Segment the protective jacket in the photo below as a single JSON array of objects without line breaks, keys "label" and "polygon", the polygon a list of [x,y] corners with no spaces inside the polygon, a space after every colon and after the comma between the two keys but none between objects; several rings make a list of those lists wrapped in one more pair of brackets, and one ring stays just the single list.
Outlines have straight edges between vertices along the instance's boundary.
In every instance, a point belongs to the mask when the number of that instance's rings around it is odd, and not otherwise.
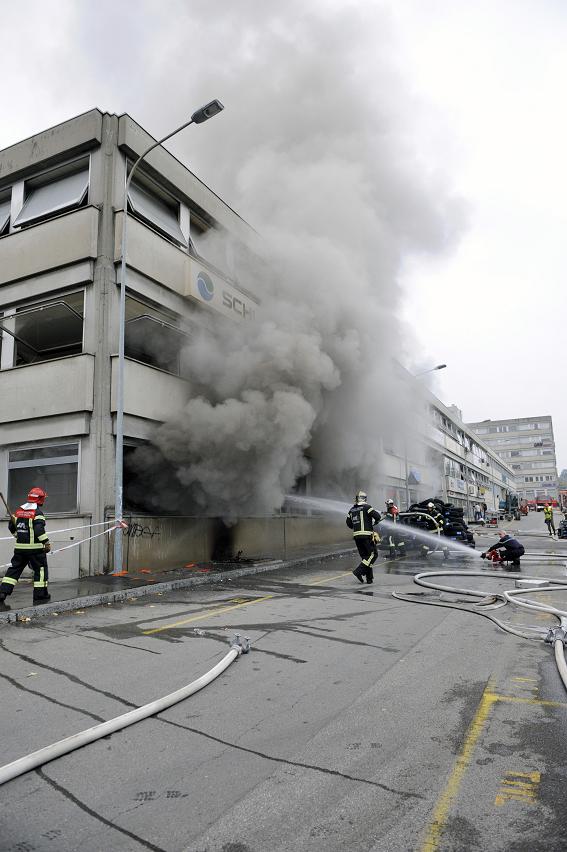
[{"label": "protective jacket", "polygon": [[488,549],[486,553],[499,549],[505,549],[507,558],[514,560],[524,555],[525,551],[524,546],[515,539],[508,535],[506,535]]},{"label": "protective jacket", "polygon": [[548,506],[544,507],[544,515],[545,521],[548,521],[553,519],[553,511],[552,507]]},{"label": "protective jacket", "polygon": [[49,539],[45,529],[46,520],[41,507],[35,503],[24,503],[9,520],[9,529],[16,539],[14,550],[19,551],[44,552],[45,544],[49,544]]},{"label": "protective jacket", "polygon": [[346,520],[347,526],[352,529],[354,538],[363,537],[371,537],[373,532],[373,526],[377,524],[381,519],[381,514],[367,503],[363,503],[352,506],[348,513]]},{"label": "protective jacket", "polygon": [[387,505],[386,514],[388,518],[393,521],[397,521],[399,513],[399,509],[397,505],[393,504],[389,504],[391,505]]},{"label": "protective jacket", "polygon": [[435,521],[435,523],[440,529],[442,532],[444,523],[444,519],[441,513],[435,508],[427,509],[423,510],[427,514]]}]

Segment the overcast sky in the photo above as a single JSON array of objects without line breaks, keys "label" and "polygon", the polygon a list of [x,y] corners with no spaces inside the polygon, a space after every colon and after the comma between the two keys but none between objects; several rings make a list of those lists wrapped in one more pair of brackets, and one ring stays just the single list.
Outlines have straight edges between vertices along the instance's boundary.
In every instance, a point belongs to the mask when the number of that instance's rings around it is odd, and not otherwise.
[{"label": "overcast sky", "polygon": [[[369,0],[358,2],[312,0],[304,5],[340,12],[346,39],[358,30],[344,27],[345,12],[367,15],[369,35],[361,45],[361,65],[369,70],[375,61],[381,74],[366,73],[369,92],[389,85],[384,64],[402,81],[405,94],[398,109],[413,141],[414,156],[460,200],[459,236],[444,253],[413,254],[406,262],[402,282],[405,291],[404,316],[417,341],[410,367],[424,369],[441,361],[449,366],[435,378],[434,391],[448,404],[458,404],[466,421],[551,414],[554,420],[559,470],[567,466],[567,399],[562,389],[566,340],[564,281],[567,257],[566,173],[567,131],[565,84],[567,77],[567,5],[560,0]],[[221,141],[228,145],[239,123],[262,122],[242,109],[229,115],[234,80],[225,86],[230,68],[230,27],[248,27],[256,12],[265,16],[271,0],[140,0],[102,0],[96,4],[71,0],[0,0],[3,24],[1,148],[95,106],[113,112],[128,112],[157,137],[181,123],[191,108],[215,96],[227,102]],[[214,169],[204,136],[172,142],[170,147],[215,190],[231,192],[220,168]],[[263,42],[253,30],[246,48],[246,87],[254,85],[254,64]],[[305,87],[325,87],[325,67]],[[342,104],[335,121],[348,124],[349,114]],[[285,81],[285,54],[275,57]],[[287,114],[293,105],[281,104]]]}]

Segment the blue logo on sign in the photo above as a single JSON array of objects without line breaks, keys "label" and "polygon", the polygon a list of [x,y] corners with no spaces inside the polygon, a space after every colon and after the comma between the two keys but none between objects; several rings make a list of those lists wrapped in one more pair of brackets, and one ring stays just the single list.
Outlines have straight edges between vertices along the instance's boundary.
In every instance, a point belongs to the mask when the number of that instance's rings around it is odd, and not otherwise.
[{"label": "blue logo on sign", "polygon": [[214,294],[214,285],[212,280],[208,274],[204,271],[200,271],[197,278],[197,287],[202,298],[206,301],[212,301]]}]

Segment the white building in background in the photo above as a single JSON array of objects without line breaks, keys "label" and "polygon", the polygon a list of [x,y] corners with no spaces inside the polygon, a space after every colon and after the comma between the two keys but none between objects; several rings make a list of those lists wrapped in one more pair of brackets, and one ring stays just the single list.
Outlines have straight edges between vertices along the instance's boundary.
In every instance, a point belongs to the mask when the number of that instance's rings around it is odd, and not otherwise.
[{"label": "white building in background", "polygon": [[488,420],[468,424],[469,428],[504,461],[513,469],[518,497],[529,501],[536,500],[558,499],[558,479],[552,416],[542,416],[499,420]]},{"label": "white building in background", "polygon": [[446,406],[432,394],[423,389],[419,389],[423,399],[423,409],[420,428],[422,439],[412,441],[407,452],[399,439],[384,443],[384,498],[390,497],[402,508],[431,496],[436,496],[463,509],[471,521],[474,516],[474,506],[485,503],[488,511],[497,511],[501,501],[516,493],[514,472],[510,466],[474,432],[470,425],[463,424],[461,411],[455,406]]}]

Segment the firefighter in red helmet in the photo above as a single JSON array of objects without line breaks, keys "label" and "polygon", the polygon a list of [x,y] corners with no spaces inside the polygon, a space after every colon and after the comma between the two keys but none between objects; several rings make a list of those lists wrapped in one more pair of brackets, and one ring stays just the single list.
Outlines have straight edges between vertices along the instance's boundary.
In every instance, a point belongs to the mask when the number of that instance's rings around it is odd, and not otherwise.
[{"label": "firefighter in red helmet", "polygon": [[9,530],[15,536],[14,557],[0,585],[0,605],[4,605],[5,600],[13,591],[24,569],[28,564],[34,575],[33,590],[33,603],[37,604],[49,601],[48,584],[48,568],[46,555],[50,550],[49,539],[45,529],[45,517],[42,507],[48,494],[41,488],[35,487],[28,492],[27,502],[21,505],[11,517],[9,523]]}]

